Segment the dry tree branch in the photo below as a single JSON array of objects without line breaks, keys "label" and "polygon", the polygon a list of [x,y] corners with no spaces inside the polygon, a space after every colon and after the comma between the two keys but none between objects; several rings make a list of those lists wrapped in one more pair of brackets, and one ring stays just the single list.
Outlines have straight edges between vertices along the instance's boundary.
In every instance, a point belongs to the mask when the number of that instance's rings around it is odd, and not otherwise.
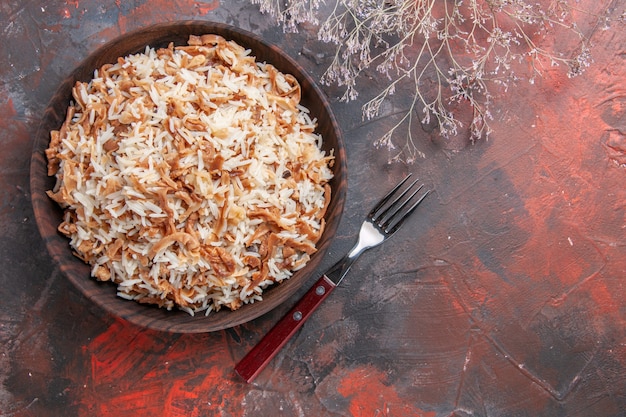
[{"label": "dry tree branch", "polygon": [[[610,0],[603,13],[595,14],[579,9],[576,1],[568,0],[432,0],[250,0],[282,24],[285,31],[296,31],[299,24],[306,22],[318,25],[318,39],[335,45],[335,52],[322,78],[322,83],[338,85],[345,88],[341,101],[352,101],[358,97],[357,80],[371,67],[388,78],[388,84],[362,107],[363,118],[370,120],[380,116],[381,106],[398,89],[410,89],[413,95],[404,115],[374,144],[390,151],[390,159],[411,162],[423,155],[413,133],[423,124],[436,119],[441,137],[455,136],[467,124],[466,133],[472,141],[488,137],[491,132],[489,123],[492,119],[490,108],[493,98],[489,88],[498,87],[505,91],[524,77],[532,83],[547,67],[566,66],[569,77],[581,74],[591,61],[591,43],[577,20],[591,18],[607,26],[610,19],[608,12],[615,7]],[[474,115],[470,121],[459,120],[451,109],[459,102],[469,104]],[[558,39],[564,45],[575,43],[577,52],[554,49]],[[398,147],[396,136],[405,131],[403,144]],[[425,87],[429,79],[434,81],[434,89]],[[617,20],[626,20],[626,11]],[[527,71],[520,77],[517,71]]]}]

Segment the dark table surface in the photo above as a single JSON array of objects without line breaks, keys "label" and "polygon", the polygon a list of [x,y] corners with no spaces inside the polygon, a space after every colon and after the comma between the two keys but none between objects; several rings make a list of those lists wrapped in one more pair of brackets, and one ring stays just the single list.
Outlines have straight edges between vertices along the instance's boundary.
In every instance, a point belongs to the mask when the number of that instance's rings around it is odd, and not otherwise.
[{"label": "dark table surface", "polygon": [[[61,81],[89,53],[120,34],[152,23],[182,19],[204,19],[234,24],[281,46],[315,77],[321,76],[329,55],[306,25],[298,34],[285,34],[247,1],[82,0],[49,2],[42,0],[7,0],[0,3],[0,107],[0,190],[2,203],[0,213],[0,416],[539,416],[624,416],[626,405],[626,88],[626,30],[593,31],[594,63],[582,77],[569,79],[561,69],[549,70],[533,85],[523,85],[497,97],[491,139],[472,144],[461,137],[445,141],[433,133],[415,132],[424,157],[412,165],[387,164],[388,153],[371,145],[390,123],[387,119],[363,123],[359,103],[340,103],[338,88],[324,87],[345,135],[349,170],[347,203],[338,234],[321,268],[328,267],[348,250],[368,207],[406,172],[413,172],[435,190],[392,241],[361,258],[343,283],[251,385],[234,377],[233,367],[297,299],[249,323],[209,334],[172,334],[143,329],[113,317],[91,303],[73,288],[50,258],[36,228],[29,192],[29,164],[34,134],[46,105]],[[402,92],[390,103],[401,106]]]}]

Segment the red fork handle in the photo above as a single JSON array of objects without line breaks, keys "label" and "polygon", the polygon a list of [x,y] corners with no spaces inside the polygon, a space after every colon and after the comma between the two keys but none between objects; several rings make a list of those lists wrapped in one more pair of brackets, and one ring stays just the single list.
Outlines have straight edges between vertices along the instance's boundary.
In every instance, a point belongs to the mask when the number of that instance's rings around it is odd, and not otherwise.
[{"label": "red fork handle", "polygon": [[257,376],[318,307],[336,287],[334,283],[324,275],[303,295],[303,296],[289,312],[278,321],[275,325],[261,340],[235,367],[235,372],[241,376],[246,382],[250,383]]}]

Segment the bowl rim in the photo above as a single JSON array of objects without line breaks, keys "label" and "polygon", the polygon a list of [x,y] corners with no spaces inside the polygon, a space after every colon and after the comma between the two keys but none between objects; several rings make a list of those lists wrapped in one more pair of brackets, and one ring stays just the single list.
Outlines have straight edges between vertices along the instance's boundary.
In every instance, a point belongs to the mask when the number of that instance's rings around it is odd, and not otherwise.
[{"label": "bowl rim", "polygon": [[[30,163],[30,183],[31,199],[38,230],[53,261],[81,294],[113,316],[118,317],[142,327],[175,333],[201,333],[222,330],[251,321],[281,305],[299,289],[307,283],[318,267],[328,248],[342,218],[347,188],[347,173],[346,152],[341,129],[326,96],[305,69],[279,47],[246,30],[224,23],[205,20],[181,20],[154,24],[129,31],[109,40],[82,59],[58,86],[47,105],[35,134]],[[47,176],[47,160],[44,152],[50,140],[49,131],[61,125],[53,123],[65,115],[71,95],[71,89],[76,81],[88,81],[93,75],[93,71],[100,66],[87,67],[91,61],[114,62],[118,57],[143,51],[147,45],[158,47],[174,35],[160,35],[163,31],[181,28],[184,33],[200,35],[208,33],[215,33],[227,39],[237,38],[239,44],[243,38],[278,56],[297,71],[296,78],[309,89],[307,93],[320,102],[321,107],[329,121],[336,140],[334,147],[335,162],[334,173],[341,173],[341,178],[333,178],[334,184],[331,205],[327,213],[334,212],[334,218],[327,220],[325,230],[318,244],[317,251],[303,270],[297,272],[288,280],[281,282],[288,288],[281,297],[271,302],[262,301],[245,305],[234,311],[223,309],[205,316],[203,312],[193,316],[175,309],[170,311],[122,299],[116,295],[114,283],[96,281],[89,273],[90,267],[72,254],[68,239],[56,231],[58,224],[52,224],[42,216],[53,216],[48,213],[51,209],[60,212],[58,205],[50,200],[45,193],[50,187],[45,186],[54,178]],[[151,42],[136,42],[138,47],[129,47],[120,52],[111,52],[125,42],[153,34],[157,37]],[[114,298],[108,297],[105,301],[100,296],[103,286],[107,286]],[[234,319],[211,320],[219,314],[230,314]],[[60,116],[53,107],[60,103],[67,103]],[[120,301],[133,306],[120,312]],[[289,285],[297,273],[301,273],[297,283]],[[263,292],[266,296],[278,284],[274,284]],[[74,259],[69,263],[68,253]],[[179,320],[172,320],[175,313]],[[251,55],[256,56],[254,49]]]}]

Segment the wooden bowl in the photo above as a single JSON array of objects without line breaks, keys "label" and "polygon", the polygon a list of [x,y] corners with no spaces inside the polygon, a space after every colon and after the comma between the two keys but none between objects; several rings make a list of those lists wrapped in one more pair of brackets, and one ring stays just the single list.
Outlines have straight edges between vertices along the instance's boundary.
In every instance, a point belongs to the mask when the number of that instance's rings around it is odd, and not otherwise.
[{"label": "wooden bowl", "polygon": [[[80,64],[61,85],[48,106],[36,136],[31,163],[31,175],[30,182],[34,211],[39,230],[53,259],[68,278],[87,298],[112,314],[141,326],[164,331],[187,333],[209,332],[228,328],[254,319],[280,305],[305,283],[316,270],[337,229],[344,204],[347,186],[346,161],[345,151],[340,129],[325,97],[313,81],[298,64],[278,48],[265,42],[253,34],[228,25],[203,21],[185,21],[159,24],[126,34],[106,44]],[[331,183],[332,199],[326,215],[326,229],[317,245],[318,250],[304,268],[296,273],[289,279],[266,289],[263,294],[263,301],[246,305],[235,311],[224,309],[205,316],[202,312],[193,317],[182,311],[161,309],[116,297],[116,285],[108,282],[99,282],[90,276],[90,267],[74,256],[66,237],[57,232],[57,227],[61,223],[62,209],[46,195],[46,191],[53,188],[55,180],[47,175],[47,162],[44,152],[49,143],[51,130],[58,129],[63,123],[75,81],[89,81],[95,69],[107,63],[115,63],[118,57],[143,51],[147,45],[157,48],[167,46],[171,41],[176,45],[184,45],[191,34],[198,35],[213,33],[234,41],[251,50],[257,60],[271,63],[282,72],[294,75],[302,85],[302,102],[318,120],[318,131],[323,137],[325,150],[335,149],[334,178]]]}]

